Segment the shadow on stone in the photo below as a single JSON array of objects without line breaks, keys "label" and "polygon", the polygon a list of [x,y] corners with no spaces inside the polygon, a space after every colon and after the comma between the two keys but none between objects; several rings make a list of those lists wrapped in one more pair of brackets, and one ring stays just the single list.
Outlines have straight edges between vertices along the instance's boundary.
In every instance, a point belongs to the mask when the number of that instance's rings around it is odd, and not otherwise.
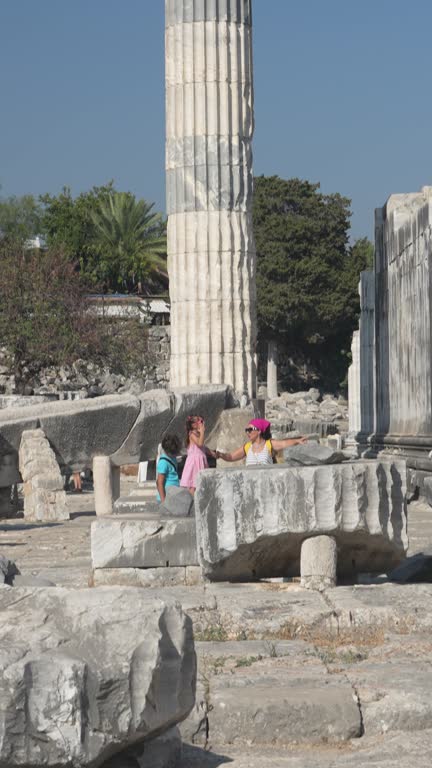
[{"label": "shadow on stone", "polygon": [[401,583],[420,583],[424,582],[428,583],[432,583],[432,555],[427,555],[423,553],[418,553],[413,556],[409,557],[389,574],[389,581]]}]

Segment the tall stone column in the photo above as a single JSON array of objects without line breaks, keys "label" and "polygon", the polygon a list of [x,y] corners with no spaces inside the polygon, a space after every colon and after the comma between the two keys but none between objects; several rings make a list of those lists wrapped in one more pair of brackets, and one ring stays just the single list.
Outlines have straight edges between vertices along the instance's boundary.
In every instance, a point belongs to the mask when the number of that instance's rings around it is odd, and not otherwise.
[{"label": "tall stone column", "polygon": [[360,392],[361,426],[362,439],[365,439],[375,431],[375,273],[371,270],[361,271],[359,288],[360,296],[360,307],[361,311],[359,324],[360,340]]},{"label": "tall stone column", "polygon": [[352,362],[348,369],[348,406],[349,428],[348,444],[355,444],[355,436],[361,431],[361,413],[360,390],[360,331],[354,331],[351,346]]},{"label": "tall stone column", "polygon": [[232,385],[236,391],[255,395],[256,369],[255,349],[256,333],[255,308],[255,250],[252,227],[252,169],[253,101],[251,0],[166,0],[166,160],[168,228],[168,264],[171,304],[171,387],[224,383]]}]

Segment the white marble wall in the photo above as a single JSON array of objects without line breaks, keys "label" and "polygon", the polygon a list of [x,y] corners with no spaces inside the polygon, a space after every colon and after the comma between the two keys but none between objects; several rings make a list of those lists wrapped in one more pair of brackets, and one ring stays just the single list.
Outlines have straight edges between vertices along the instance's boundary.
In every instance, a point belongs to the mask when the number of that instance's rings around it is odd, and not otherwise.
[{"label": "white marble wall", "polygon": [[432,434],[431,370],[432,356],[431,314],[432,244],[432,187],[424,187],[419,193],[392,195],[384,207],[376,210],[376,262],[375,266],[376,290],[376,358],[377,419],[376,430],[379,435],[427,437]]},{"label": "white marble wall", "polygon": [[224,383],[232,385],[237,391],[255,395],[256,366],[255,353],[256,328],[255,313],[255,250],[252,227],[252,165],[253,105],[251,0],[166,0],[166,156],[168,231],[168,262],[171,304],[171,387]]}]

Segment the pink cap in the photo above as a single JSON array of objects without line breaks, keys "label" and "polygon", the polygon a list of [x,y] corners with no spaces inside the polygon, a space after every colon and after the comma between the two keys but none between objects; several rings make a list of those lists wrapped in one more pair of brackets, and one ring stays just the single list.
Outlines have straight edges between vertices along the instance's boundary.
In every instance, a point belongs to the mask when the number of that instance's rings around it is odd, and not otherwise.
[{"label": "pink cap", "polygon": [[271,425],[269,421],[265,419],[254,419],[250,421],[250,425],[256,427],[259,431],[264,433],[267,429],[269,429]]}]

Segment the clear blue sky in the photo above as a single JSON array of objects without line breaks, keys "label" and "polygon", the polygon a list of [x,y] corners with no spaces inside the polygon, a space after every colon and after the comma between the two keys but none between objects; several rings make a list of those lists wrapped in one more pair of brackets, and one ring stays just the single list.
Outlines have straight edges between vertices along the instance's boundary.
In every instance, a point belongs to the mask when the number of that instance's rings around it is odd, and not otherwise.
[{"label": "clear blue sky", "polygon": [[[324,192],[339,192],[353,199],[352,237],[373,236],[373,210],[393,192],[410,192],[432,182],[431,146],[432,102],[429,91],[432,9],[431,0],[372,0],[253,0],[256,134],[254,144],[254,172],[320,181]],[[75,194],[113,178],[117,187],[154,201],[164,211],[164,0],[0,0],[0,173],[1,195],[55,193],[68,184]]]}]

